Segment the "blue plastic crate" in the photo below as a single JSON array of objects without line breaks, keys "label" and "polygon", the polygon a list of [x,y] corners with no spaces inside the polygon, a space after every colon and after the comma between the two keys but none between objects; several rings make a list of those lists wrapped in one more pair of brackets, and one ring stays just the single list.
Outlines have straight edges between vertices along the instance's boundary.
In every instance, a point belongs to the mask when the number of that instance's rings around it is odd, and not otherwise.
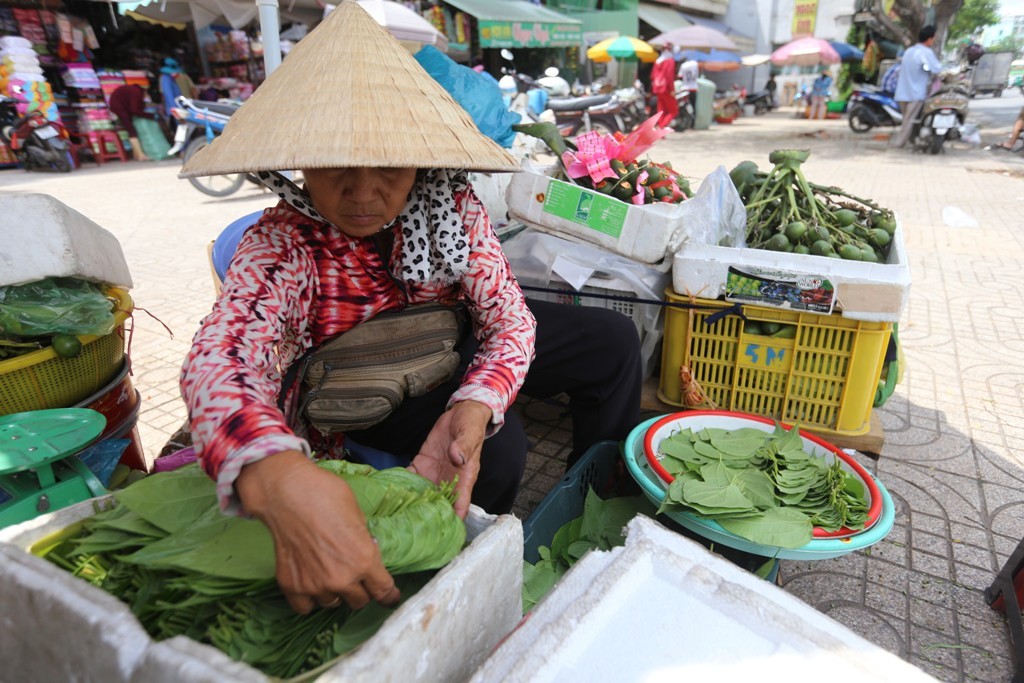
[{"label": "blue plastic crate", "polygon": [[[599,496],[608,497],[617,487],[616,466],[621,460],[619,443],[614,441],[602,441],[591,447],[569,470],[559,483],[548,494],[524,523],[524,560],[532,564],[540,559],[538,551],[540,546],[549,546],[555,534],[563,525],[583,515],[584,503],[588,490],[592,488]],[[765,558],[722,546],[716,547],[711,546],[712,550],[748,571],[754,571],[764,562]],[[672,529],[707,546],[710,543],[660,515],[658,521]],[[779,561],[775,560],[765,579],[776,584],[779,570]]]},{"label": "blue plastic crate", "polygon": [[554,535],[562,525],[582,515],[587,491],[591,488],[600,495],[606,494],[614,485],[615,465],[620,459],[618,442],[602,441],[591,447],[569,470],[557,486],[550,491],[524,523],[524,559],[533,564],[540,559],[538,552],[539,546],[549,546]]}]

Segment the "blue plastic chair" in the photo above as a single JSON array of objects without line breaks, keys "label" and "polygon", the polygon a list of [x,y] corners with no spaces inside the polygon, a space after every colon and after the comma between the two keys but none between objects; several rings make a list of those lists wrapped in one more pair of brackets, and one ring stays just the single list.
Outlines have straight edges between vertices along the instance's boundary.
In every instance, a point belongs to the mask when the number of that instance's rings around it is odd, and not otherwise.
[{"label": "blue plastic chair", "polygon": [[223,281],[227,270],[240,240],[246,229],[254,225],[263,213],[263,209],[244,216],[232,222],[215,238],[211,256],[214,269],[219,279]]}]

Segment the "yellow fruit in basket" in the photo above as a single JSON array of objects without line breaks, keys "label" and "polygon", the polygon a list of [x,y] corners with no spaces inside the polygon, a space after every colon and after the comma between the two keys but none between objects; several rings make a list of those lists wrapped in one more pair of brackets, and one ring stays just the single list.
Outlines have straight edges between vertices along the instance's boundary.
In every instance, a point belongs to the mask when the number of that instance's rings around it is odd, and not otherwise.
[{"label": "yellow fruit in basket", "polygon": [[54,351],[58,356],[69,358],[74,358],[80,355],[82,349],[82,345],[79,339],[75,335],[57,334],[53,336],[51,344]]}]

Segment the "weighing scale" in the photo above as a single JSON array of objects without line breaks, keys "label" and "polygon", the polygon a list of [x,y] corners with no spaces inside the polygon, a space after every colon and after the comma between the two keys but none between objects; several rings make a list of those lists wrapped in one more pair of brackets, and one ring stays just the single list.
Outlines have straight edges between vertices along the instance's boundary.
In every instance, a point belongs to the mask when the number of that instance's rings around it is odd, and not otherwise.
[{"label": "weighing scale", "polygon": [[64,408],[25,412],[0,416],[0,489],[11,497],[0,504],[0,528],[26,521],[44,513],[108,493],[105,487],[76,455],[98,439],[106,425],[106,419],[99,411],[83,408]]}]

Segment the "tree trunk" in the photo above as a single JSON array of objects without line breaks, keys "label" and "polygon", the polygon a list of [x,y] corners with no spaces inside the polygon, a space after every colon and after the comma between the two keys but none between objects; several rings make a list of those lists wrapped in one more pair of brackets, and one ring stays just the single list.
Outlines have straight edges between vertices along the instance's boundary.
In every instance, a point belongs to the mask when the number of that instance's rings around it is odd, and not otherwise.
[{"label": "tree trunk", "polygon": [[[921,0],[895,0],[891,10],[897,20],[886,14],[883,7],[883,0],[874,0],[871,10],[877,22],[894,38],[907,47],[916,43],[919,30],[925,26],[928,19],[927,9]],[[962,7],[964,0],[938,0],[934,4],[934,24],[936,28],[935,52],[940,53],[951,23],[957,11]]]}]

